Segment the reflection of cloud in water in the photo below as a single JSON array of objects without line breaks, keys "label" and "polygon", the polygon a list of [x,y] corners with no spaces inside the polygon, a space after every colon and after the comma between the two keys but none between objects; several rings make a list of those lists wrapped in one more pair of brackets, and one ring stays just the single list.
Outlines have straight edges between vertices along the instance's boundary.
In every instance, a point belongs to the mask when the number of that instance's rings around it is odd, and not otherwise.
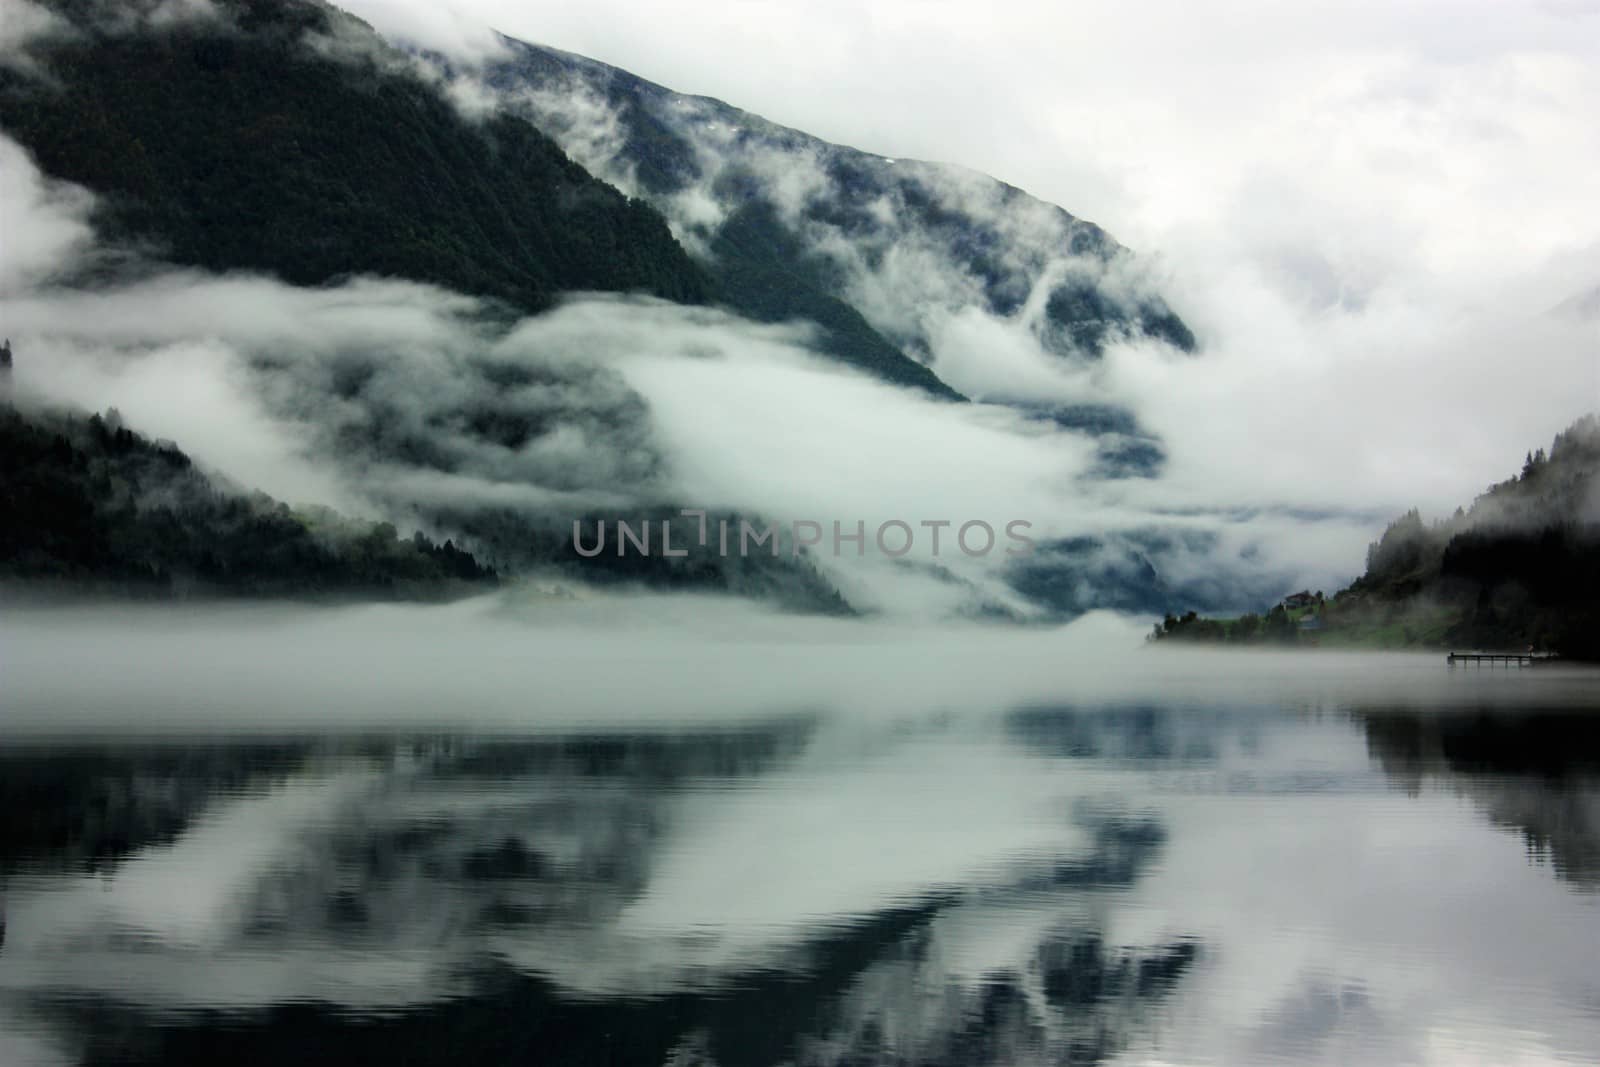
[{"label": "reflection of cloud in water", "polygon": [[1227,1063],[1580,1063],[1600,1046],[1600,984],[1593,967],[1600,943],[1592,902],[1525,861],[1519,842],[1488,826],[1474,805],[1444,791],[1396,792],[1385,765],[1368,760],[1366,733],[1331,715],[1262,736],[1254,756],[1222,736],[1218,771],[1201,790],[1187,773],[1155,778],[1170,839],[1159,866],[1137,883],[1107,926],[1113,937],[1134,938],[1147,916],[1183,915],[1185,928],[1210,949],[1194,977],[1174,991],[1160,1040],[1131,1046],[1118,1063],[1169,1062],[1174,1049],[1187,1061]]},{"label": "reflection of cloud in water", "polygon": [[[563,1049],[574,1062],[902,1063],[1273,1062],[1512,1062],[1531,1053],[1552,1061],[1600,1043],[1592,908],[1451,792],[1394,790],[1393,769],[1368,755],[1369,731],[1341,713],[1147,703],[1033,704],[1006,715],[808,716],[699,732],[605,733],[520,740],[312,741],[271,760],[249,746],[196,764],[187,819],[131,821],[146,835],[90,876],[28,861],[11,868],[9,940],[0,954],[0,1012],[91,1037],[86,1062],[279,1062],[318,1048],[341,1060],[512,1061]],[[171,768],[146,750],[129,756],[150,784]],[[79,754],[63,773],[103,775]]]},{"label": "reflection of cloud in water", "polygon": [[[1094,894],[1129,883],[1160,850],[1164,834],[1151,818],[1084,798],[1114,785],[1091,768],[1067,777],[986,729],[942,720],[878,729],[840,720],[797,720],[762,728],[687,736],[381,746],[326,745],[290,777],[272,776],[196,811],[175,840],[149,843],[101,874],[34,873],[12,880],[10,941],[0,955],[0,988],[55,1004],[71,1018],[108,1009],[130,1029],[142,1011],[259,1010],[299,1000],[358,1010],[442,1011],[510,984],[557,1016],[608,1005],[673,1002],[672,1018],[705,1018],[709,1047],[722,1063],[736,1040],[715,1001],[799,996],[779,1043],[814,1062],[855,1049],[893,1008],[883,991],[912,985],[956,1014],[931,1011],[898,1048],[961,1062],[1014,1023],[1038,1049],[1085,1027],[1084,1011],[1106,1015],[1093,1029],[1113,1034],[1185,969],[1194,950],[1181,941],[1144,948],[1104,943]],[[102,996],[127,1007],[89,1009]]]}]

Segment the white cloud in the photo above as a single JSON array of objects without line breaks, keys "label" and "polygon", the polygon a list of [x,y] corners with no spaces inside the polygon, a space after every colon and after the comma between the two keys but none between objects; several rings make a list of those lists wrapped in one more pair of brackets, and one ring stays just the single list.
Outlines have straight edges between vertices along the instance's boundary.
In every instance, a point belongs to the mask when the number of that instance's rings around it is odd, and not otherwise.
[{"label": "white cloud", "polygon": [[378,27],[387,36],[396,41],[430,48],[449,56],[454,62],[470,66],[503,54],[503,46],[489,24],[465,9],[449,3],[416,3],[405,0],[366,0],[362,3],[339,5]]},{"label": "white cloud", "polygon": [[[1283,574],[1313,573],[1313,584],[1331,585],[1326,536],[1301,541],[1288,530],[1281,548],[1266,553],[1228,516],[1169,516],[1164,500],[1084,477],[1096,461],[1096,442],[996,406],[949,404],[869,378],[815,354],[806,327],[754,324],[718,310],[607,296],[577,296],[508,330],[483,325],[475,301],[420,284],[360,279],[321,289],[296,288],[259,276],[158,270],[90,290],[24,283],[0,296],[0,316],[18,348],[17,386],[24,394],[93,409],[117,406],[135,429],[174,440],[205,465],[294,504],[317,503],[412,524],[441,510],[510,509],[562,526],[581,513],[666,504],[733,511],[783,524],[806,519],[847,534],[864,524],[866,560],[824,552],[820,564],[856,605],[908,617],[961,613],[981,604],[1030,611],[1004,583],[1008,524],[1019,519],[1035,541],[1159,526],[1209,531],[1226,556],[1204,563],[1171,556],[1175,576],[1241,566],[1250,551]],[[82,195],[44,185],[24,155],[11,148],[3,158],[8,183],[33,191],[16,204],[23,231],[51,235],[38,258],[66,268],[94,250],[82,238]],[[885,560],[870,541],[889,519],[911,526],[914,546],[903,564]],[[968,521],[986,522],[997,534],[993,554],[969,558],[954,540]],[[1022,324],[988,324],[1042,368],[1044,358]],[[1356,556],[1362,533],[1338,526],[1344,556]],[[937,554],[927,522],[949,522]]]},{"label": "white cloud", "polygon": [[48,278],[86,252],[93,238],[88,216],[94,201],[82,188],[46,180],[14,141],[0,136],[0,169],[5,195],[0,197],[0,230],[4,243],[4,256],[0,258],[0,295],[9,295]]},{"label": "white cloud", "polygon": [[[1167,292],[1207,345],[1197,364],[1123,352],[1115,379],[1167,439],[1192,493],[1245,503],[1268,496],[1331,507],[1454,507],[1497,478],[1579,412],[1600,407],[1600,341],[1594,328],[1554,329],[1537,316],[1600,281],[1600,204],[1591,178],[1600,168],[1600,9],[1585,3],[1349,3],[1186,2],[971,5],[923,2],[585,5],[455,0],[455,9],[515,35],[597,57],[683,91],[705,93],[838,142],[893,156],[952,160],[996,175],[1104,225],[1119,239],[1159,258]],[[876,323],[893,323],[866,288],[857,295]],[[979,385],[959,356],[946,371]],[[1020,373],[1014,359],[983,374]]]},{"label": "white cloud", "polygon": [[[1107,7],[1011,8],[998,20],[950,5],[872,6],[892,21],[762,3],[703,18],[692,9],[629,5],[625,18],[464,0],[456,5],[352,3],[385,30],[473,61],[495,53],[482,23],[608,59],[683,89],[706,90],[824,136],[901,156],[957,157],[1106,223],[1117,236],[1161,255],[1145,267],[1202,337],[1206,351],[1194,360],[1151,346],[1119,344],[1098,367],[1067,365],[1040,350],[1033,306],[1010,318],[972,309],[976,284],[903,232],[871,259],[820,234],[869,318],[891,334],[924,338],[934,367],[972,395],[1125,404],[1166,442],[1171,464],[1160,480],[1086,483],[1086,438],[1043,434],[989,408],[942,409],[811,360],[805,338],[697,311],[580,300],[499,340],[465,322],[472,301],[421,287],[359,281],[332,291],[298,291],[255,279],[168,275],[94,297],[22,293],[84,248],[86,201],[24,173],[9,143],[7,214],[7,328],[72,349],[172,350],[149,367],[209,348],[251,362],[271,350],[291,373],[265,394],[229,456],[206,427],[177,420],[166,430],[245,480],[323,499],[354,478],[372,491],[458,501],[660,500],[672,492],[773,514],[917,518],[963,513],[1030,518],[1049,534],[1096,534],[1169,522],[1213,535],[1229,563],[1246,556],[1330,588],[1359,568],[1361,547],[1391,513],[1416,503],[1437,514],[1465,502],[1576,415],[1600,405],[1600,363],[1593,320],[1543,314],[1600,279],[1600,223],[1590,186],[1600,146],[1592,121],[1600,85],[1581,10],[1496,7],[1479,12],[1496,32],[1470,28],[1430,5],[1298,8],[1294,16],[1242,1],[1201,17],[1182,5],[1158,5],[1135,17]],[[315,428],[373,426],[374,412],[341,402],[304,409],[359,351],[394,353],[368,368],[385,417],[412,429],[476,394],[456,376],[475,360],[509,361],[568,376],[517,399],[549,412],[577,401],[582,413],[520,450],[450,438],[453,471],[331,467]],[[1059,217],[1024,218],[992,209],[993,185],[900,161],[944,198],[1002,227],[1036,272],[1073,269],[1047,257]],[[739,161],[785,178],[792,210],[824,189],[815,161],[789,155]],[[632,175],[606,171],[619,135],[597,97],[581,130],[588,163],[627,186]],[[698,184],[675,200],[675,229],[691,241],[725,209]],[[649,399],[649,422],[621,443],[603,430],[634,392]],[[1214,557],[1168,564],[1201,576]],[[892,224],[899,207],[888,199],[872,208]],[[796,77],[815,91],[780,93]],[[882,574],[847,579],[881,589]]]}]

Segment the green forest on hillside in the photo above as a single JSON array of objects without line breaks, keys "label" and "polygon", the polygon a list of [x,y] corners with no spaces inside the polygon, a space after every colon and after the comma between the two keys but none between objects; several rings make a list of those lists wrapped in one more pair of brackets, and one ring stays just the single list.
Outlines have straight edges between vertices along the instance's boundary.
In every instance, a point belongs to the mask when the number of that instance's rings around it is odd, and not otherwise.
[{"label": "green forest on hillside", "polygon": [[475,591],[495,583],[495,572],[449,541],[439,545],[420,533],[401,539],[393,525],[352,520],[326,509],[294,510],[264,494],[228,489],[201,472],[177,446],[148,439],[124,427],[116,414],[84,416],[57,412],[24,412],[0,397],[0,579],[44,592],[62,591],[141,596],[201,595],[438,597]]},{"label": "green forest on hillside", "polygon": [[47,175],[85,185],[99,195],[96,229],[110,241],[146,248],[171,261],[218,271],[245,269],[269,272],[294,284],[319,284],[357,273],[409,278],[504,302],[523,311],[540,310],[561,290],[640,291],[676,301],[704,302],[711,286],[652,208],[593,178],[529,123],[505,114],[470,122],[358,21],[324,5],[297,0],[216,0],[227,20],[192,18],[152,28],[107,25],[106,5],[89,0],[48,0],[75,28],[33,43],[30,52],[43,71],[0,65],[0,126],[29,149]]},{"label": "green forest on hillside", "polygon": [[1519,474],[1496,485],[1445,520],[1427,523],[1414,508],[1393,522],[1368,552],[1364,574],[1335,596],[1296,607],[1281,604],[1264,613],[1229,619],[1204,618],[1193,612],[1165,617],[1152,639],[1234,644],[1310,644],[1359,647],[1441,647],[1554,651],[1575,658],[1600,660],[1600,415],[1588,415],[1557,435],[1550,449],[1528,453]]}]

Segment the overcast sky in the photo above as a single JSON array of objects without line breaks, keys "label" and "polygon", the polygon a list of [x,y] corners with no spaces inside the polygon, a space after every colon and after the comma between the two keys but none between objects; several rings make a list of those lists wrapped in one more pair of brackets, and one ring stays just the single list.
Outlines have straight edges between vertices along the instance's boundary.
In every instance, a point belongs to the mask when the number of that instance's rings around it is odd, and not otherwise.
[{"label": "overcast sky", "polygon": [[1137,353],[1113,362],[1114,380],[1169,440],[1195,495],[1240,495],[1270,452],[1275,486],[1329,481],[1328,502],[1451,508],[1508,472],[1521,454],[1600,401],[1600,323],[1551,319],[1549,309],[1600,286],[1600,1],[1314,0],[1288,5],[1257,0],[1041,3],[641,0],[345,0],[382,31],[469,56],[487,44],[486,27],[605,60],[680,90],[713,95],[786,124],[876,153],[960,163],[990,173],[1107,227],[1119,240],[1163,260],[1175,302],[1208,342],[1208,357],[1195,367],[1164,367]]}]

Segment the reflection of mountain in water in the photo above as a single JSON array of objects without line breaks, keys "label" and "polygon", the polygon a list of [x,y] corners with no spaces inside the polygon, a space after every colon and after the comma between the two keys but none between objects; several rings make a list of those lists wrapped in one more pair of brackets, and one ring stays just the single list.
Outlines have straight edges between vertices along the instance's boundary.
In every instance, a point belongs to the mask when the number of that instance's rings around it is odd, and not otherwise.
[{"label": "reflection of mountain in water", "polygon": [[1438,781],[1480,805],[1494,823],[1522,833],[1532,859],[1549,864],[1559,876],[1585,888],[1600,888],[1600,721],[1586,711],[1514,712],[1479,710],[1450,713],[1377,709],[1358,712],[1371,752],[1389,775],[1415,793],[1431,781]]},{"label": "reflection of mountain in water", "polygon": [[[29,779],[70,795],[95,782],[144,782],[140,789],[99,787],[101,800],[66,810],[48,835],[6,839],[58,852],[13,885],[11,938],[0,958],[0,989],[26,991],[25,1009],[85,1037],[84,1063],[274,1063],[311,1058],[320,1062],[919,1063],[1095,1063],[1150,1026],[1151,1009],[1192,967],[1202,948],[1188,938],[1137,946],[1112,942],[1105,932],[1110,893],[1137,880],[1165,843],[1159,822],[1093,801],[1062,807],[1059,819],[1082,832],[1079,847],[1030,857],[977,884],[927,885],[919,895],[863,900],[860,912],[756,939],[739,954],[708,953],[693,932],[642,930],[626,922],[629,907],[648,893],[665,842],[697,834],[678,795],[754,783],[797,762],[817,740],[817,722],[797,719],[774,727],[681,737],[563,739],[550,741],[309,744],[296,748],[213,749],[208,759],[140,751],[119,767],[113,752],[53,760],[45,749],[30,753]],[[94,878],[54,873],[94,856],[100,867]],[[161,780],[173,782],[162,805],[143,799]]]},{"label": "reflection of mountain in water", "polygon": [[[1152,1029],[1152,1008],[1189,972],[1201,950],[1197,942],[1185,939],[1142,947],[1118,946],[1105,941],[1103,891],[1129,885],[1154,857],[1163,835],[1148,821],[1108,819],[1094,827],[1095,848],[1081,865],[1061,865],[1046,879],[1002,896],[964,900],[937,912],[871,964],[840,999],[825,1034],[806,1042],[800,1064],[1095,1064],[1124,1049],[1132,1038]],[[1018,935],[1020,929],[1031,947],[1024,958],[1005,962],[983,958]]]},{"label": "reflection of mountain in water", "polygon": [[303,763],[308,745],[263,743],[213,747],[158,745],[137,749],[104,746],[42,749],[28,746],[0,749],[0,874],[20,866],[87,866],[92,871],[139,848],[169,842],[181,833],[195,813],[218,797],[283,777]]},{"label": "reflection of mountain in water", "polygon": [[1224,733],[1241,734],[1248,745],[1255,717],[1198,710],[1178,711],[1167,707],[1149,706],[1087,707],[1069,705],[1028,707],[1015,711],[1008,717],[1008,730],[1021,743],[1042,754],[1060,757],[1148,761],[1215,760],[1219,742]]}]

